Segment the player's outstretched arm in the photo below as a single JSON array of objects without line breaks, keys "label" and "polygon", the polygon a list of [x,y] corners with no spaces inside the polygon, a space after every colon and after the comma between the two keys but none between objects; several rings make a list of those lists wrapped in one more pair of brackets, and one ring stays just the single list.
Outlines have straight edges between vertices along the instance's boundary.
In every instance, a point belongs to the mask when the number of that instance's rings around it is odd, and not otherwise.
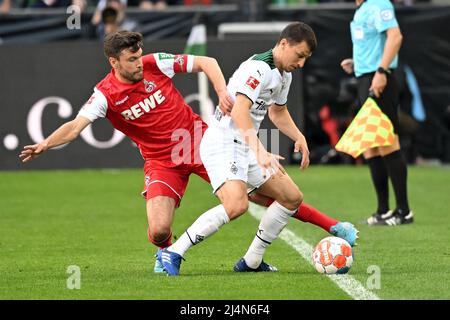
[{"label": "player's outstretched arm", "polygon": [[296,125],[291,116],[286,106],[272,105],[269,109],[269,117],[276,127],[283,133],[295,142],[294,148],[294,152],[301,152],[302,154],[301,169],[306,169],[309,165],[309,151],[308,146],[306,140],[304,136]]},{"label": "player's outstretched arm", "polygon": [[221,110],[224,114],[230,114],[233,104],[232,100],[227,91],[226,82],[220,67],[216,59],[210,57],[200,56],[195,56],[194,61],[192,72],[199,72],[203,71],[207,76],[213,85],[219,99],[219,106]]},{"label": "player's outstretched arm", "polygon": [[31,160],[35,158],[47,150],[60,145],[68,143],[76,139],[81,132],[85,127],[91,123],[88,119],[82,116],[75,117],[75,119],[64,124],[57,129],[48,137],[42,142],[37,144],[24,146],[23,150],[19,156],[22,160],[22,162],[26,162]]}]

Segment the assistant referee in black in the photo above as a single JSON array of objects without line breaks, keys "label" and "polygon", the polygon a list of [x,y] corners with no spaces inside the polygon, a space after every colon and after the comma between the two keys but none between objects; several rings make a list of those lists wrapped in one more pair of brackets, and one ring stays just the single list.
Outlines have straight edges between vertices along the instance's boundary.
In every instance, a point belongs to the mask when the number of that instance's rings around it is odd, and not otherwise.
[{"label": "assistant referee in black", "polygon": [[[399,93],[397,87],[397,83],[392,71],[397,67],[398,55],[402,41],[402,35],[395,14],[394,8],[389,0],[355,0],[357,8],[350,26],[353,46],[353,59],[346,59],[341,62],[342,68],[349,74],[355,73],[358,85],[358,95],[362,105],[371,93],[381,109],[389,118],[393,124],[395,136],[395,143],[390,146],[372,148],[365,151],[363,155],[369,166],[373,183],[376,191],[378,204],[377,210],[365,221],[370,225],[383,225],[394,226],[413,222],[413,213],[409,207],[407,192],[407,166],[401,152],[398,134],[399,123],[398,116],[398,107]],[[396,200],[396,207],[393,211],[389,209],[389,178],[394,189]]]}]

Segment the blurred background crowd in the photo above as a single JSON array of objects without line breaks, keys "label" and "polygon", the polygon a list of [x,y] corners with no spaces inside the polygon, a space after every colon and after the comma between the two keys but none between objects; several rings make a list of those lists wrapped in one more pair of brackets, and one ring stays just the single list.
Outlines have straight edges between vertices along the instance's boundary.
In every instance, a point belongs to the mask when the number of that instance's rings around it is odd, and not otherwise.
[{"label": "blurred background crowd", "polygon": [[[26,43],[33,53],[34,48],[41,49],[43,44],[51,44],[60,51],[66,46],[90,43],[100,44],[105,34],[122,28],[141,32],[146,42],[160,45],[168,51],[183,47],[193,25],[201,22],[207,26],[209,54],[217,58],[224,67],[224,74],[235,68],[234,61],[241,61],[246,49],[250,53],[254,49],[246,47],[246,43],[273,43],[279,31],[277,22],[301,20],[311,25],[317,34],[319,46],[317,51],[301,73],[294,94],[299,96],[299,113],[294,115],[304,131],[310,145],[312,163],[353,163],[358,161],[336,152],[333,148],[353,118],[361,102],[357,100],[355,78],[346,74],[340,69],[339,62],[343,58],[351,56],[351,42],[348,27],[356,8],[353,0],[99,0],[0,0],[0,69],[4,76],[0,76],[0,93],[4,101],[14,101],[10,91],[4,90],[13,77],[7,73],[9,56],[17,54]],[[402,150],[409,163],[450,163],[450,17],[450,0],[393,0],[404,37],[404,44],[400,52],[400,66],[396,70],[401,92],[399,109],[400,115]],[[77,105],[89,94],[88,90],[80,89],[79,99],[71,102]],[[222,45],[221,41],[241,41],[232,52],[231,44]],[[69,20],[75,13],[75,27],[69,27]],[[96,82],[93,75],[87,87],[91,88]],[[39,95],[36,88],[34,101],[38,99]],[[291,162],[299,161],[292,155]],[[37,73],[28,76],[41,77]],[[234,51],[240,51],[240,57]]]}]

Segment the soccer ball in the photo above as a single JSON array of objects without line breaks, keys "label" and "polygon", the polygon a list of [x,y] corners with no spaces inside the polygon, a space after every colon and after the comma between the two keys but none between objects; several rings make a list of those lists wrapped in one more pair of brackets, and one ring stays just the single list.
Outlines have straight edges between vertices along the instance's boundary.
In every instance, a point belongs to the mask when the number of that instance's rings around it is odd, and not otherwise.
[{"label": "soccer ball", "polygon": [[331,236],[323,239],[316,245],[312,255],[312,262],[318,272],[328,274],[344,274],[348,272],[352,265],[353,259],[352,249],[349,243],[345,240],[341,238]]}]

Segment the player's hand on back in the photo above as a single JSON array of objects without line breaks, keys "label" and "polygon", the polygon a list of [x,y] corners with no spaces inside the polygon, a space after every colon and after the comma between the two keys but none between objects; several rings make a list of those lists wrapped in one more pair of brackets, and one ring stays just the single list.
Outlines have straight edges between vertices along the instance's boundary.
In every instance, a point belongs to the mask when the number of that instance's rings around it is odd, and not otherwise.
[{"label": "player's hand on back", "polygon": [[218,92],[219,103],[219,107],[223,114],[228,115],[230,115],[233,105],[233,102],[228,92],[229,91],[225,89]]},{"label": "player's hand on back", "polygon": [[37,157],[41,154],[46,150],[45,145],[42,143],[39,144],[29,145],[24,146],[23,150],[19,156],[21,158],[22,162],[27,162]]}]

